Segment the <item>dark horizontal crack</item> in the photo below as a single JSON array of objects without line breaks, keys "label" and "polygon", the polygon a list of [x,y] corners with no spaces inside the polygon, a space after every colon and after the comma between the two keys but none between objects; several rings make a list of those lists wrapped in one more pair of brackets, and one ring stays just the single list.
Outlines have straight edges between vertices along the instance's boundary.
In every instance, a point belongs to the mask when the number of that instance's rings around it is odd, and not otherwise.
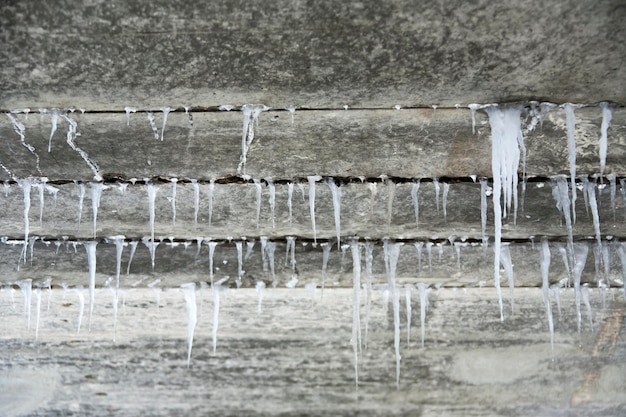
[{"label": "dark horizontal crack", "polygon": [[[228,176],[217,178],[213,180],[154,176],[149,178],[133,179],[117,174],[108,174],[104,173],[102,182],[106,185],[124,184],[141,186],[147,183],[164,184],[171,183],[174,178],[179,183],[189,183],[208,184],[212,182],[216,184],[252,184],[256,180],[268,185],[268,180],[277,185],[308,183],[308,177],[299,176],[287,179],[259,178],[254,179],[240,176]],[[493,177],[472,177],[468,176],[454,177],[446,176],[431,178],[417,178],[392,176],[366,177],[321,176],[316,182],[322,183],[332,181],[337,185],[368,183],[385,183],[390,181],[396,184],[415,183],[427,183],[436,180],[440,183],[456,184],[461,183],[475,183],[479,180],[484,179],[492,183]],[[518,176],[518,182],[535,183],[546,183],[557,177],[563,177],[563,174],[553,176],[532,176],[525,178]],[[609,175],[601,176],[597,174],[576,176],[578,181],[585,177],[592,182],[609,183]],[[61,179],[45,181],[47,185],[61,185],[87,183],[91,183],[95,181],[81,181]],[[15,180],[8,180],[4,182],[11,185],[18,184]],[[615,176],[616,183],[625,178],[626,176]],[[36,181],[37,177],[32,178]]]}]

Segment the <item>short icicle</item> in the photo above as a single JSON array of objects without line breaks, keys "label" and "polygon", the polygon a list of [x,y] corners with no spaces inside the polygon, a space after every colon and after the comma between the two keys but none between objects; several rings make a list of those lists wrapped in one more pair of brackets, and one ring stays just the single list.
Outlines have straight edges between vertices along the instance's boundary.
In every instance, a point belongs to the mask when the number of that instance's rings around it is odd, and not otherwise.
[{"label": "short icicle", "polygon": [[180,285],[184,295],[186,303],[186,307],[188,318],[188,333],[187,337],[188,341],[187,366],[189,369],[190,365],[194,333],[197,321],[196,287],[196,284],[192,282]]},{"label": "short icicle", "polygon": [[218,244],[219,243],[214,241],[210,241],[208,242],[209,250],[209,270],[210,284],[213,292],[214,288],[214,284],[213,280],[214,274],[213,269],[214,271],[213,263],[214,265],[214,257],[215,249]]},{"label": "short icicle", "polygon": [[386,179],[386,184],[388,192],[387,217],[387,231],[390,228],[393,216],[393,202],[395,198],[396,185],[394,181],[390,179]]},{"label": "short icicle", "polygon": [[198,224],[197,223],[199,210],[200,195],[200,192],[199,185],[196,179],[191,179],[190,182],[192,185],[194,193],[194,225]]},{"label": "short icicle", "polygon": [[446,182],[447,183],[443,183],[442,206],[444,221],[448,220],[447,219],[447,206],[448,196],[450,188],[450,184]]},{"label": "short icicle", "polygon": [[[317,244],[316,234],[315,211],[315,185],[316,181],[321,181],[321,176],[308,176],[307,178],[309,186],[309,203],[310,213],[312,228],[314,243]],[[337,245],[339,249],[341,245]]]},{"label": "short icicle", "polygon": [[328,263],[332,246],[332,243],[328,242],[324,242],[319,245],[322,247],[323,252],[322,269],[322,276],[321,295],[321,299],[323,302],[323,297],[325,285],[327,270]]},{"label": "short icicle", "polygon": [[388,285],[392,297],[393,303],[394,327],[394,344],[396,360],[396,386],[398,390],[400,387],[400,363],[401,359],[400,352],[400,317],[399,292],[396,285],[396,271],[402,243],[392,243],[386,238],[383,243],[384,254]]},{"label": "short icicle", "polygon": [[352,335],[351,343],[353,348],[354,358],[355,382],[356,389],[358,389],[359,382],[358,375],[358,353],[361,349],[361,337],[360,314],[360,296],[361,258],[361,247],[356,239],[350,243],[353,261],[353,312]]},{"label": "short icicle", "polygon": [[83,243],[87,253],[89,274],[89,312],[88,329],[91,333],[91,328],[93,312],[95,304],[95,289],[96,267],[96,247],[98,243],[97,241],[91,241]]},{"label": "short icicle", "polygon": [[441,187],[440,186],[439,179],[435,177],[432,180],[434,186],[435,192],[435,200],[437,213],[439,214],[440,210],[440,205],[439,200]]},{"label": "short icicle", "polygon": [[288,182],[288,200],[287,202],[288,206],[289,218],[289,222],[291,225],[293,218],[293,208],[292,204],[293,196],[294,185],[293,182]]},{"label": "short icicle", "polygon": [[237,253],[237,257],[238,265],[237,263],[238,276],[236,282],[237,288],[241,287],[242,283],[242,278],[244,273],[243,268],[243,242],[241,241],[236,241],[235,244]]},{"label": "short icicle", "polygon": [[175,225],[176,223],[176,203],[177,189],[177,185],[178,179],[176,178],[171,178],[170,181],[172,185],[171,205],[172,209],[172,224]]},{"label": "short icicle", "polygon": [[245,174],[248,150],[254,139],[255,135],[254,128],[255,122],[258,123],[258,118],[261,112],[269,110],[269,107],[262,105],[257,105],[247,104],[240,107],[244,117],[243,121],[242,142],[242,150],[240,162],[237,168],[237,174]]},{"label": "short icicle", "polygon": [[552,309],[550,301],[549,292],[550,287],[549,284],[549,272],[551,257],[549,246],[547,239],[542,239],[540,250],[540,266],[542,278],[542,287],[543,299],[546,310],[550,334],[550,339],[552,355],[554,356],[554,327]]},{"label": "short icicle", "polygon": [[331,191],[333,204],[334,216],[335,225],[337,241],[337,245],[340,246],[341,228],[340,216],[341,210],[341,190],[339,186],[335,182],[333,178],[329,178],[326,182],[329,187]]},{"label": "short icicle", "polygon": [[276,192],[276,188],[274,183],[272,179],[270,178],[265,178],[265,182],[266,182],[269,189],[269,193],[270,195],[268,200],[270,207],[272,225],[272,229],[275,229],[275,210]]},{"label": "short icicle", "polygon": [[21,280],[16,282],[22,293],[24,301],[24,315],[26,319],[27,329],[30,330],[31,328],[31,316],[32,294],[32,279]]},{"label": "short icicle", "polygon": [[102,193],[104,186],[102,182],[92,182],[91,185],[92,212],[93,214],[93,237],[96,238],[97,234],[97,224],[98,210],[100,205],[100,201]]}]

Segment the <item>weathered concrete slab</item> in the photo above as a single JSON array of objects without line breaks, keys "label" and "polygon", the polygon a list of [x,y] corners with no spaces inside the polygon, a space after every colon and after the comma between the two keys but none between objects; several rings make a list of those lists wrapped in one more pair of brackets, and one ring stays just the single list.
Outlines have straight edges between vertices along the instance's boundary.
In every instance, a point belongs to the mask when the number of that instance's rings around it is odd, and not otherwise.
[{"label": "weathered concrete slab", "polygon": [[626,78],[622,69],[626,48],[620,36],[626,11],[621,1],[535,1],[531,3],[482,1],[415,4],[411,1],[393,0],[382,8],[376,0],[343,5],[333,1],[309,3],[304,1],[248,2],[219,1],[201,5],[184,1],[124,2],[120,1],[77,3],[61,0],[42,5],[38,2],[3,3],[0,23],[2,40],[0,82],[0,108],[74,106],[91,110],[110,110],[132,105],[143,107],[193,105],[207,106],[260,102],[274,106],[301,105],[340,108],[345,104],[357,107],[383,107],[437,104],[450,107],[456,103],[489,102],[536,99],[592,103],[604,100],[626,103]]},{"label": "weathered concrete slab", "polygon": [[[27,331],[21,294],[0,291],[0,378],[3,413],[23,407],[32,414],[47,416],[88,414],[179,415],[215,413],[222,415],[450,415],[454,416],[503,415],[620,415],[626,410],[623,397],[626,354],[623,338],[624,303],[620,293],[608,296],[605,309],[599,292],[591,291],[594,333],[585,320],[579,337],[572,290],[561,293],[562,316],[555,311],[555,346],[552,354],[541,290],[519,291],[515,313],[500,322],[492,290],[430,290],[423,348],[420,341],[420,303],[416,291],[412,299],[411,344],[407,346],[405,302],[402,298],[400,387],[396,389],[392,306],[386,306],[381,292],[373,292],[366,346],[358,355],[359,389],[354,388],[354,355],[351,348],[352,298],[351,290],[326,291],[323,298],[304,290],[265,290],[261,313],[257,314],[257,294],[253,289],[221,292],[216,353],[212,353],[213,304],[209,290],[196,291],[199,315],[189,369],[187,365],[187,316],[183,294],[176,290],[162,291],[157,308],[155,293],[149,289],[124,292],[115,334],[110,291],[98,291],[91,333],[87,331],[85,314],[82,331],[76,334],[79,309],[77,293],[54,290],[47,310],[48,293],[43,292],[38,337],[35,341],[35,302],[32,310],[31,329]],[[365,342],[365,295],[361,303],[362,337]],[[49,382],[45,390],[35,383],[41,377]],[[31,402],[15,402],[28,392]],[[49,399],[36,402],[46,393],[52,394]]]},{"label": "weathered concrete slab", "polygon": [[[472,118],[468,109],[405,109],[401,110],[296,111],[293,121],[287,111],[261,113],[248,154],[244,173],[252,177],[286,180],[314,175],[349,178],[386,176],[408,178],[491,176],[491,135],[485,112],[476,113],[477,132],[472,135]],[[156,140],[145,112],[134,113],[127,119],[125,113],[74,113],[67,116],[76,121],[80,135],[74,141],[99,168],[100,174],[106,178],[139,179],[157,177],[204,180],[225,178],[236,175],[241,156],[243,115],[237,111],[192,113],[193,126],[183,110],[168,114],[166,129],[162,131],[163,113],[154,112],[157,135]],[[0,161],[17,177],[47,177],[52,180],[92,180],[95,174],[79,153],[73,150],[67,142],[68,121],[60,117],[48,152],[52,123],[52,115],[19,115],[12,116],[25,125],[24,142],[35,148],[33,152],[23,145],[8,116],[0,118]],[[527,175],[545,177],[558,174],[569,174],[565,112],[556,108],[533,132],[526,129]],[[576,110],[577,170],[582,175],[599,173],[599,142],[602,118],[600,109],[594,106]],[[616,108],[608,134],[608,150],[605,174],[626,175],[626,109]],[[532,119],[526,117],[521,126],[525,128],[531,125]],[[0,178],[9,179],[7,172],[0,172]]]}]

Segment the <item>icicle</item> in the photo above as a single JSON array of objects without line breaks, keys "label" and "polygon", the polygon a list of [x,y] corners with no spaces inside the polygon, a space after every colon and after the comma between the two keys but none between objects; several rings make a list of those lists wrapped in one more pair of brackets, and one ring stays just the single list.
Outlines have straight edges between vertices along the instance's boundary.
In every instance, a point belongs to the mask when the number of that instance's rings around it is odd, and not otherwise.
[{"label": "icicle", "polygon": [[472,134],[475,134],[476,120],[476,111],[483,107],[479,104],[473,103],[468,105],[468,109],[469,108],[471,112],[472,124]]},{"label": "icicle", "polygon": [[[315,245],[317,243],[316,236],[315,212],[315,182],[321,180],[321,176],[308,176],[307,178],[309,185],[309,201],[310,213],[313,235]],[[338,243],[338,249],[340,246]]]},{"label": "icicle", "polygon": [[[155,204],[156,194],[158,190],[158,186],[156,184],[146,181],[148,197],[149,199],[149,210],[150,238],[153,243],[154,241],[155,216]],[[154,256],[151,261],[154,268]]]},{"label": "icicle", "polygon": [[143,237],[141,241],[148,249],[150,254],[152,270],[154,271],[155,264],[155,260],[156,248],[159,246],[160,242],[157,242],[152,239],[148,237]]},{"label": "icicle", "polygon": [[190,181],[192,185],[194,193],[194,225],[197,225],[197,222],[199,210],[200,194],[199,185],[196,179],[191,179]]},{"label": "icicle", "polygon": [[191,355],[194,335],[195,327],[197,322],[197,318],[196,289],[196,283],[188,283],[180,285],[183,292],[185,299],[188,318],[188,337],[187,335],[188,343],[187,366],[188,368],[190,365]]},{"label": "icicle", "polygon": [[81,286],[77,286],[74,291],[77,293],[79,300],[79,313],[77,323],[77,335],[81,333],[80,332],[82,322],[82,318],[84,314],[84,309],[85,301],[83,293],[83,287]]},{"label": "icicle", "polygon": [[[567,286],[569,287],[571,284],[572,278],[569,259],[567,255],[567,252],[565,248],[559,244],[556,245],[556,246],[558,250],[561,255],[567,275]],[[573,241],[572,244],[573,246]]]},{"label": "icicle", "polygon": [[432,270],[432,246],[434,245],[432,241],[431,243],[430,241],[425,243],[426,248],[427,252],[428,259],[429,271],[430,273]]},{"label": "icicle", "polygon": [[610,125],[612,117],[612,108],[610,107],[608,102],[600,102],[599,105],[602,111],[601,136],[599,142],[600,169],[600,175],[603,176],[605,168],[608,146],[608,129]]},{"label": "icicle", "polygon": [[553,356],[554,354],[554,328],[552,312],[549,294],[549,272],[551,257],[549,246],[547,239],[542,239],[540,251],[540,266],[542,278],[542,289],[545,308],[549,326],[551,348]]},{"label": "icicle", "polygon": [[594,226],[595,233],[598,244],[601,245],[601,239],[600,222],[597,203],[595,191],[595,183],[588,182],[584,190],[587,194],[589,198],[589,204],[591,209]]},{"label": "icicle", "polygon": [[118,310],[118,296],[120,284],[121,262],[122,255],[123,249],[125,242],[124,243],[125,236],[115,236],[110,238],[115,245],[116,249],[116,270],[115,285],[113,306],[114,318],[114,333],[113,340],[115,343],[116,337],[116,329]]},{"label": "icicle", "polygon": [[467,245],[460,242],[454,242],[453,245],[455,249],[456,256],[457,262],[457,267],[460,272],[461,268],[461,246],[465,245]]},{"label": "icicle", "polygon": [[286,266],[289,258],[289,254],[291,253],[291,263],[292,275],[295,274],[295,240],[296,238],[292,236],[287,236],[286,239],[287,242],[286,247],[286,251],[285,264]]},{"label": "icicle", "polygon": [[17,183],[23,190],[24,210],[23,214],[24,218],[24,244],[20,260],[20,262],[23,257],[23,261],[26,262],[26,253],[28,244],[29,230],[29,214],[31,202],[30,197],[32,183],[32,179],[17,179]]},{"label": "icicle", "polygon": [[178,179],[176,178],[171,178],[170,181],[172,185],[171,208],[172,206],[172,222],[174,226],[176,223],[176,205],[177,185]]},{"label": "icicle", "polygon": [[449,183],[443,183],[443,189],[442,206],[444,221],[448,220],[447,219],[447,202],[450,185]]},{"label": "icicle", "polygon": [[421,272],[421,267],[422,253],[422,249],[424,245],[424,242],[416,242],[415,241],[414,246],[417,252],[418,264],[418,272]]},{"label": "icicle", "polygon": [[341,230],[340,218],[341,204],[341,191],[340,187],[336,184],[332,178],[329,178],[326,182],[329,187],[331,191],[333,203],[334,215],[336,233],[337,241],[337,245],[340,246]]},{"label": "icicle", "polygon": [[87,253],[89,273],[89,300],[90,304],[89,309],[89,317],[88,328],[91,333],[91,329],[92,317],[95,304],[95,287],[96,265],[96,247],[99,242],[93,241],[85,242],[84,245]]},{"label": "icicle", "polygon": [[38,338],[40,320],[41,310],[41,289],[42,288],[38,287],[35,289],[36,303],[36,317],[35,336],[35,340],[39,339]]},{"label": "icicle", "polygon": [[325,285],[326,276],[328,263],[330,254],[330,252],[332,245],[330,242],[325,242],[320,244],[323,250],[322,274],[321,299],[323,300],[323,296]]},{"label": "icicle", "polygon": [[159,141],[160,136],[159,135],[158,130],[154,116],[152,112],[148,111],[146,113],[155,139]]},{"label": "icicle", "polygon": [[57,129],[58,118],[59,116],[58,110],[53,110],[50,112],[51,118],[51,132],[49,138],[48,149],[48,153],[52,152],[51,151],[51,144],[53,136]]},{"label": "icicle", "polygon": [[248,150],[254,139],[254,125],[256,121],[258,124],[258,118],[261,112],[269,110],[269,107],[262,105],[255,105],[247,104],[242,106],[241,110],[244,116],[243,124],[242,143],[242,150],[241,159],[237,169],[237,174],[245,174],[245,168],[247,160],[247,156]]},{"label": "icicle", "polygon": [[161,108],[161,110],[163,114],[162,128],[160,138],[162,142],[164,139],[164,133],[169,113],[174,110],[175,109],[173,109],[169,107],[163,107],[165,108]]},{"label": "icicle", "polygon": [[292,222],[293,217],[292,214],[293,214],[292,207],[292,201],[293,195],[294,185],[292,182],[288,182],[288,201],[289,221],[290,225]]},{"label": "icicle", "polygon": [[194,122],[192,113],[190,112],[191,108],[188,106],[184,106],[185,114],[187,115],[191,133],[193,135]]},{"label": "icicle", "polygon": [[274,255],[276,247],[276,243],[274,242],[268,241],[266,244],[267,257],[269,262],[269,266],[272,277],[273,282],[275,278],[275,259]]},{"label": "icicle", "polygon": [[574,262],[573,255],[574,257],[573,244],[573,223],[570,214],[570,201],[568,193],[568,185],[566,179],[563,177],[552,177],[553,195],[557,203],[557,208],[559,208],[563,214],[565,218],[568,235],[568,247],[570,251],[572,263]]},{"label": "icicle", "polygon": [[435,193],[436,207],[437,213],[439,213],[439,206],[440,186],[438,178],[433,178],[432,181],[435,189]]},{"label": "icicle", "polygon": [[20,141],[23,147],[25,147],[35,158],[37,172],[41,175],[42,173],[40,166],[40,158],[36,151],[35,147],[25,141],[25,127],[16,117],[9,113],[7,113],[7,117],[10,119],[13,128],[20,138]]},{"label": "icicle", "polygon": [[257,311],[258,315],[260,315],[262,311],[263,290],[264,290],[266,286],[264,282],[259,280],[256,284],[256,289],[258,296],[258,302]]},{"label": "icicle", "polygon": [[575,118],[574,109],[581,106],[574,105],[570,103],[566,103],[564,107],[566,115],[566,120],[568,143],[568,151],[570,168],[571,186],[571,191],[572,195],[571,199],[572,209],[572,223],[576,224],[576,213],[575,209],[576,197],[576,185],[575,181],[576,173],[576,152],[575,129],[576,120]]},{"label": "icicle", "polygon": [[272,180],[271,178],[265,178],[265,180],[269,189],[270,193],[269,201],[272,223],[272,229],[275,229],[275,202],[276,192],[275,185]]},{"label": "icicle", "polygon": [[131,113],[135,113],[137,112],[137,108],[127,106],[124,108],[126,115],[127,126],[131,125],[130,124],[130,115]]},{"label": "icicle", "polygon": [[511,315],[514,311],[514,281],[513,268],[512,261],[509,249],[509,245],[503,244],[501,247],[501,263],[505,270],[507,277],[510,294]]},{"label": "icicle", "polygon": [[412,285],[407,284],[405,287],[405,301],[406,309],[407,331],[407,348],[410,348],[410,336],[411,320],[412,310],[411,301],[411,297]]},{"label": "icicle", "polygon": [[253,252],[253,249],[255,245],[255,241],[253,240],[248,240],[250,241],[246,241],[246,253],[244,257],[244,261],[246,261],[249,259]]},{"label": "icicle", "polygon": [[238,268],[238,277],[236,283],[236,284],[238,288],[240,287],[242,283],[243,271],[243,242],[241,241],[236,241],[235,244],[237,252]]},{"label": "icicle", "polygon": [[209,249],[209,270],[210,284],[213,291],[214,289],[213,278],[214,274],[213,270],[214,258],[215,249],[218,243],[218,242],[213,241],[209,241],[208,243]]},{"label": "icicle", "polygon": [[428,294],[430,291],[428,284],[422,283],[418,283],[417,287],[419,291],[420,299],[420,310],[421,332],[421,344],[422,348],[424,347],[425,333],[425,325],[426,313],[429,303],[428,298]]},{"label": "icicle", "polygon": [[39,190],[39,226],[43,228],[43,210],[45,205],[44,200],[44,192],[46,188],[46,183],[49,179],[45,177],[41,177],[37,183],[37,187]]},{"label": "icicle", "polygon": [[578,331],[580,336],[582,318],[580,308],[580,302],[581,292],[580,288],[581,280],[581,276],[584,269],[589,249],[588,244],[584,243],[574,244],[575,258],[575,263],[573,267],[574,286],[575,294],[575,300],[577,317]]},{"label": "icicle", "polygon": [[127,267],[127,275],[131,274],[130,273],[130,269],[134,255],[136,251],[137,246],[139,242],[137,241],[132,241],[129,243],[130,247],[130,252],[129,259]]},{"label": "icicle", "polygon": [[351,343],[353,348],[354,358],[355,381],[355,385],[358,390],[358,383],[359,385],[358,374],[358,353],[361,349],[361,337],[360,314],[360,291],[361,261],[361,249],[357,240],[355,239],[350,243],[353,261],[353,312],[352,335]]},{"label": "icicle", "polygon": [[97,235],[97,221],[98,211],[100,204],[100,200],[104,186],[102,182],[92,182],[91,185],[92,212],[93,214],[93,237],[95,238]]},{"label": "icicle", "polygon": [[371,242],[366,242],[365,247],[365,259],[366,281],[366,307],[365,330],[365,349],[368,349],[368,344],[369,322],[371,310],[372,284],[372,278],[373,254],[374,244]]},{"label": "icicle", "polygon": [[24,279],[26,280],[17,281],[16,283],[19,287],[22,293],[24,301],[24,315],[26,319],[27,329],[30,330],[31,326],[31,315],[32,293],[32,279]]},{"label": "icicle", "polygon": [[213,225],[212,224],[213,206],[214,197],[215,179],[210,179],[209,183],[208,192],[208,214],[209,226]]},{"label": "icicle", "polygon": [[[494,259],[494,279],[497,291],[500,295],[500,278],[499,274],[502,226],[502,219],[510,208],[512,199],[514,200],[515,218],[517,207],[517,188],[519,160],[520,156],[519,144],[521,132],[520,125],[521,108],[506,108],[502,109],[496,106],[489,106],[484,109],[488,114],[492,132],[492,160],[494,216],[495,230]],[[503,199],[505,203],[505,209],[503,213],[500,199],[503,192]],[[501,320],[503,320],[503,313],[501,307]],[[499,295],[500,305],[502,300]]]},{"label": "icicle", "polygon": [[293,124],[294,122],[295,110],[296,112],[297,106],[293,105],[291,105],[284,108],[290,113],[291,117],[291,123]]},{"label": "icicle", "polygon": [[396,359],[396,385],[398,390],[400,386],[400,362],[401,358],[400,353],[400,340],[399,293],[396,287],[395,277],[398,259],[400,254],[400,249],[403,243],[390,243],[386,238],[384,241],[384,255],[389,289],[393,298],[394,322],[394,343]]},{"label": "icicle", "polygon": [[591,332],[595,331],[594,330],[593,327],[592,312],[590,304],[589,295],[589,289],[587,285],[586,284],[582,286],[581,291],[582,298],[584,303],[586,307],[589,324]]},{"label": "icicle", "polygon": [[416,226],[419,227],[419,195],[420,181],[418,180],[414,182],[413,183],[411,194],[412,198],[412,203],[414,207],[415,217]]}]

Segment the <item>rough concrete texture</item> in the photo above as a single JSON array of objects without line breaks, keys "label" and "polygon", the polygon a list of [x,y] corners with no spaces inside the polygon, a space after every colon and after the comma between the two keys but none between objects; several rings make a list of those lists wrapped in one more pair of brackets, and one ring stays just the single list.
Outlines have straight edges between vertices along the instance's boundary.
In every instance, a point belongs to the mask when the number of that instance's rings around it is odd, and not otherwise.
[{"label": "rough concrete texture", "polygon": [[514,1],[436,2],[388,1],[383,8],[375,1],[341,3],[331,0],[318,2],[292,1],[216,1],[202,6],[186,1],[152,1],[148,2],[92,1],[81,4],[60,0],[42,5],[38,2],[4,3],[0,23],[3,36],[0,107],[7,109],[28,106],[86,108],[92,110],[115,110],[129,105],[152,109],[158,106],[242,104],[256,102],[274,106],[301,105],[340,108],[345,104],[358,107],[383,107],[439,104],[448,107],[461,103],[539,99],[592,103],[603,100],[626,103],[626,77],[621,69],[626,48],[620,35],[626,14],[622,1]]},{"label": "rough concrete texture", "polygon": [[[626,278],[626,80],[623,69],[626,47],[621,36],[626,9],[621,1],[445,2],[276,2],[88,1],[80,4],[60,0],[49,2],[3,2],[0,10],[0,181],[5,182],[0,199],[0,415],[202,415],[625,415],[624,282]],[[510,209],[502,224],[503,263],[494,267],[495,201],[487,188],[485,232],[481,220],[481,180],[493,187],[492,150],[497,142],[485,111],[470,112],[470,103],[500,103],[498,108],[523,107],[519,127],[525,138],[526,166],[517,166],[519,205],[516,222]],[[575,109],[577,219],[570,232],[577,249],[588,249],[587,258],[568,249],[567,220],[556,205],[554,183],[569,177],[567,101],[584,105]],[[612,110],[605,170],[600,169],[601,133],[607,126],[602,101]],[[425,345],[420,344],[421,289],[429,287]],[[548,239],[551,265],[544,285],[538,244]],[[192,323],[198,312],[190,368],[186,363],[188,323]],[[336,228],[332,189],[341,193],[340,232]],[[395,383],[397,341],[402,355],[400,385]],[[397,261],[383,248],[403,242]],[[550,112],[537,117],[541,101],[556,103]],[[554,351],[550,348],[550,310],[556,327]],[[407,312],[412,321],[411,347],[406,346]],[[358,329],[369,342],[357,353]],[[503,285],[502,322],[500,316],[497,283]],[[314,217],[310,176],[316,177]],[[91,268],[86,250],[97,243]],[[217,351],[212,353],[212,330],[217,329]],[[258,313],[258,294],[263,285],[263,309]],[[510,252],[513,276],[508,276],[506,253]],[[580,274],[582,290],[569,288]],[[360,382],[355,390],[355,362]]]},{"label": "rough concrete texture", "polygon": [[[12,364],[0,371],[2,410],[9,416],[13,410],[25,410],[33,415],[187,415],[213,413],[221,415],[473,415],[622,415],[625,410],[623,401],[625,348],[618,334],[623,325],[623,302],[613,291],[607,294],[607,307],[603,309],[600,291],[591,292],[595,333],[591,332],[586,317],[580,338],[577,332],[572,290],[562,290],[563,316],[557,316],[554,355],[551,351],[540,291],[534,288],[519,291],[514,312],[503,324],[491,311],[497,306],[490,289],[430,290],[423,348],[421,344],[420,301],[416,290],[412,299],[412,331],[407,345],[405,300],[402,294],[400,388],[396,390],[396,373],[391,305],[386,306],[381,292],[373,291],[366,349],[358,354],[359,389],[355,391],[354,356],[350,347],[351,307],[344,300],[352,298],[349,289],[326,292],[320,302],[320,293],[299,289],[265,290],[260,314],[255,290],[237,290],[221,293],[216,353],[212,352],[213,305],[210,290],[197,291],[199,318],[193,343],[191,366],[187,367],[187,322],[184,297],[179,291],[125,290],[115,333],[111,305],[112,293],[107,289],[98,291],[92,331],[87,333],[87,313],[84,317],[80,334],[76,333],[79,314],[78,295],[73,291],[53,290],[48,311],[48,293],[43,292],[38,338],[35,342],[35,309],[27,331],[19,292],[12,302],[8,291],[1,292],[2,330],[3,362]],[[32,394],[26,398],[20,395],[25,387]]]}]

